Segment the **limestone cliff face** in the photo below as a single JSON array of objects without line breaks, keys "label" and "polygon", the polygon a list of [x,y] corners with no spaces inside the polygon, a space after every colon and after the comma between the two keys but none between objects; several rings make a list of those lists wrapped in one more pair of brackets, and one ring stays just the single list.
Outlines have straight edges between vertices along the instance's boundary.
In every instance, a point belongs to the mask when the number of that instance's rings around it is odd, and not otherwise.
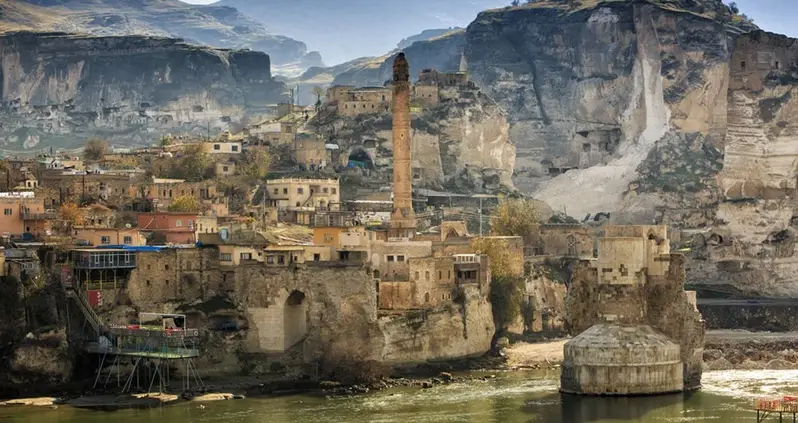
[{"label": "limestone cliff face", "polygon": [[[466,90],[436,106],[419,113],[414,113],[412,122],[411,153],[415,187],[450,190],[471,193],[492,193],[512,188],[512,176],[515,159],[515,149],[509,138],[509,126],[505,113],[495,102],[477,90]],[[331,111],[319,117],[316,124],[322,134],[328,139],[339,144],[344,160],[352,154],[365,153],[373,161],[377,172],[387,171],[392,163],[392,120],[389,114],[363,115],[357,118],[344,118]]]},{"label": "limestone cliff face", "polygon": [[467,30],[467,50],[470,68],[476,81],[508,110],[512,122],[511,139],[516,141],[518,152],[516,185],[559,209],[579,217],[600,211],[619,211],[631,182],[639,178],[638,168],[666,134],[681,147],[687,134],[700,134],[703,143],[718,142],[725,128],[725,92],[729,54],[724,25],[716,20],[675,8],[664,8],[654,2],[601,2],[595,7],[576,10],[556,5],[492,11],[481,14]]},{"label": "limestone cliff face", "polygon": [[171,39],[133,36],[127,37],[93,37],[62,34],[18,32],[5,34],[0,39],[1,79],[0,102],[0,147],[7,153],[52,146],[70,148],[82,145],[89,137],[102,137],[114,144],[151,144],[161,134],[206,133],[209,129],[215,134],[244,117],[265,110],[265,106],[279,99],[284,86],[271,77],[269,56],[257,52],[215,49],[193,46]]},{"label": "limestone cliff face", "polygon": [[696,283],[730,284],[747,294],[781,297],[794,297],[798,295],[798,259],[795,254],[798,207],[796,200],[798,173],[798,94],[798,40],[763,32],[754,32],[742,36],[737,40],[731,63],[731,79],[728,96],[729,106],[728,128],[722,172],[717,176],[721,197],[713,227],[700,238],[708,242],[705,253],[694,263]]},{"label": "limestone cliff face", "polygon": [[[425,66],[447,71],[455,70],[461,53],[466,53],[471,79],[507,112],[510,125],[510,138],[517,150],[514,177],[515,187],[551,204],[556,209],[578,217],[601,211],[624,212],[626,221],[648,219],[651,210],[666,206],[684,211],[711,204],[718,199],[712,190],[721,164],[725,131],[730,39],[741,31],[731,25],[732,17],[720,0],[680,1],[638,0],[586,2],[548,1],[482,12],[463,32],[412,45],[405,50],[414,74]],[[390,56],[355,65],[337,76],[334,83],[362,85],[381,84],[389,75]],[[660,173],[669,175],[662,181],[655,176]],[[680,187],[670,191],[665,185]]]}]

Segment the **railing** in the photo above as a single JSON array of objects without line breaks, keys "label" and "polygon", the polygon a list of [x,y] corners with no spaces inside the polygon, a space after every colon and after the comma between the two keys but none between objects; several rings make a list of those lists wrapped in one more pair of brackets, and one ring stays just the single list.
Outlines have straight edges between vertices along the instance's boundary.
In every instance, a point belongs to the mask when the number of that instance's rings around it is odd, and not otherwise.
[{"label": "railing", "polygon": [[76,302],[83,313],[86,319],[97,335],[101,334],[100,333],[101,321],[99,317],[90,305],[87,298],[80,290],[68,289],[67,292],[67,296],[76,300]]},{"label": "railing", "polygon": [[794,413],[798,413],[798,397],[785,397],[783,398],[760,398],[754,400],[754,406],[755,410],[760,411]]},{"label": "railing", "polygon": [[181,329],[177,328],[175,329],[151,328],[134,325],[110,325],[109,330],[110,334],[118,336],[133,336],[143,338],[199,338],[199,329]]},{"label": "railing", "polygon": [[23,219],[28,220],[52,220],[58,217],[57,213],[53,212],[46,212],[42,213],[23,213]]}]

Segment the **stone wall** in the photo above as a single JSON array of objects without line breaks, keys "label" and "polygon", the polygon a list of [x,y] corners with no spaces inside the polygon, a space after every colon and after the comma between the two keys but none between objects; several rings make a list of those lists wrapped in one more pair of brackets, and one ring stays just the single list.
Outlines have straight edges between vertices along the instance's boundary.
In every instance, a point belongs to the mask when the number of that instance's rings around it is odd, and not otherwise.
[{"label": "stone wall", "polygon": [[684,385],[687,390],[700,386],[704,328],[701,316],[683,289],[685,265],[683,255],[673,254],[668,257],[667,272],[661,275],[649,275],[633,284],[612,284],[604,285],[599,283],[598,274],[602,269],[592,267],[588,261],[582,262],[575,271],[566,300],[566,321],[571,334],[578,334],[597,324],[608,321],[618,325],[648,325],[664,334],[680,346],[681,359],[684,364]]},{"label": "stone wall", "polygon": [[[377,287],[369,269],[337,263],[311,262],[284,268],[272,268],[252,263],[222,268],[218,266],[216,249],[174,249],[155,252],[138,253],[138,268],[132,271],[128,285],[117,293],[129,298],[130,310],[185,313],[189,318],[189,323],[203,330],[202,351],[199,367],[203,373],[210,375],[228,375],[246,371],[266,371],[263,360],[285,360],[297,350],[303,363],[317,363],[326,360],[374,361],[398,365],[484,354],[489,348],[493,333],[492,315],[486,292],[480,292],[478,285],[462,287],[464,302],[459,305],[446,300],[441,306],[425,308],[420,318],[405,313],[378,317],[378,299],[382,305],[388,293],[382,289],[378,298]],[[113,323],[126,323],[129,314],[117,306],[102,309],[103,316]],[[216,330],[220,321],[237,322],[239,336],[226,337]],[[408,290],[397,289],[401,298],[409,297]]]}]

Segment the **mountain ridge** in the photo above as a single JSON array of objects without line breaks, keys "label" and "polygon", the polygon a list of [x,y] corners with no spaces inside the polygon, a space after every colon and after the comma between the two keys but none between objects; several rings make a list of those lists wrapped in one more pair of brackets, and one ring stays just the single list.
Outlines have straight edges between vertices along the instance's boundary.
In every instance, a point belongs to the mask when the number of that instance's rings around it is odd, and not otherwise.
[{"label": "mountain ridge", "polygon": [[208,5],[192,5],[176,0],[60,0],[0,0],[0,11],[2,15],[0,22],[0,33],[13,30],[54,31],[100,35],[147,35],[182,39],[189,42],[221,48],[251,49],[269,54],[278,72],[280,67],[290,65],[309,67],[323,64],[318,52],[309,52],[304,42],[268,31],[261,23],[249,17],[232,7]]}]

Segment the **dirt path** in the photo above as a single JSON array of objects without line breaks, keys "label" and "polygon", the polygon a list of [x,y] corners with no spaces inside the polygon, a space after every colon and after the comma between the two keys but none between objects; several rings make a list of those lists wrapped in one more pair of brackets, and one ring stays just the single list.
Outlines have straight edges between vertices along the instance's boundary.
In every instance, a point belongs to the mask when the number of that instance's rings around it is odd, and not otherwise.
[{"label": "dirt path", "polygon": [[563,346],[567,340],[557,340],[553,341],[536,343],[517,343],[512,345],[505,350],[507,357],[507,365],[511,368],[515,369],[534,368],[547,368],[559,366],[563,359]]}]

